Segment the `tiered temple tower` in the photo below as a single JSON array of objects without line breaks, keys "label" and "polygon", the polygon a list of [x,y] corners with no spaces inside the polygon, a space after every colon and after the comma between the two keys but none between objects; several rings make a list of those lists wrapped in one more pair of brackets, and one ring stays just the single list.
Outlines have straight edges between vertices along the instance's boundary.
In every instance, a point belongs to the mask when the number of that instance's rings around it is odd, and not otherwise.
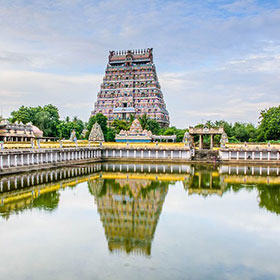
[{"label": "tiered temple tower", "polygon": [[101,113],[105,115],[110,123],[115,119],[128,120],[132,114],[136,118],[146,114],[150,118],[155,120],[162,126],[169,126],[169,115],[163,97],[157,75],[155,66],[153,62],[153,48],[149,48],[145,50],[110,51],[107,67],[105,72],[105,76],[99,92],[97,98],[92,116],[98,113]]}]

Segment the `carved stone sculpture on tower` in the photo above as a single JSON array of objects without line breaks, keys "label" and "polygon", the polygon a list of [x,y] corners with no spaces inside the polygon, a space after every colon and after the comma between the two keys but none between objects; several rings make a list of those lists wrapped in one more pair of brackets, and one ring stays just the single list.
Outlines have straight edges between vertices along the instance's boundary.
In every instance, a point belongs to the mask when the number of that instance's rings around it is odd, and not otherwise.
[{"label": "carved stone sculpture on tower", "polygon": [[90,133],[89,137],[89,141],[98,142],[104,142],[104,136],[101,128],[99,124],[96,122],[93,126]]}]

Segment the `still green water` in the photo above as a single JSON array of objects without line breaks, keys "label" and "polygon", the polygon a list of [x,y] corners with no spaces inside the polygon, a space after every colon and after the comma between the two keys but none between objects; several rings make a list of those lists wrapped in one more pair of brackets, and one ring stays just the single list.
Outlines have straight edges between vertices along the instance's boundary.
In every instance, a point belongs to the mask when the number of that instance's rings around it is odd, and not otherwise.
[{"label": "still green water", "polygon": [[170,279],[280,279],[280,188],[279,167],[249,167],[170,165],[108,163],[73,167],[5,177],[0,177],[1,188],[0,225],[0,279],[6,279]]}]

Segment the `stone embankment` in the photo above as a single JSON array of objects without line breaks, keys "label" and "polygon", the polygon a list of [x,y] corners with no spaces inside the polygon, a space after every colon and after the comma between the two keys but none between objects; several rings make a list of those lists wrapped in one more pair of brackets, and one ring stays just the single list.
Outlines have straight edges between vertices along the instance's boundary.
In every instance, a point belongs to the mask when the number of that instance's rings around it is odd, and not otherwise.
[{"label": "stone embankment", "polygon": [[126,161],[137,162],[137,161],[174,163],[177,162],[213,162],[245,164],[280,164],[280,145],[234,145],[230,145],[214,150],[196,150],[191,148],[183,143],[152,143],[148,144],[138,143],[129,144],[125,143],[120,144],[116,143],[104,143],[100,145],[96,143],[92,146],[88,142],[87,146],[82,147],[77,145],[73,147],[48,148],[8,149],[3,149],[0,152],[0,175],[11,173],[48,168],[100,161]]},{"label": "stone embankment", "polygon": [[118,161],[122,160],[129,161],[147,161],[151,162],[155,161],[170,162],[187,162],[191,160],[192,156],[192,151],[186,145],[166,145],[168,146],[154,144],[152,145],[128,145],[106,145],[91,147],[56,148],[42,149],[28,149],[2,150],[0,153],[0,175],[2,174],[47,168],[77,164],[87,162],[114,160]]}]

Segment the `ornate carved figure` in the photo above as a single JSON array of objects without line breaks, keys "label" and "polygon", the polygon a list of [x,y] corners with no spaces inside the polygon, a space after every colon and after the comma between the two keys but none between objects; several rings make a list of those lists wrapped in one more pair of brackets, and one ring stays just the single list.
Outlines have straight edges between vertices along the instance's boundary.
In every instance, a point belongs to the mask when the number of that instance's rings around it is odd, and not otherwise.
[{"label": "ornate carved figure", "polygon": [[193,138],[187,130],[184,135],[183,142],[187,144],[186,145],[190,148],[192,148],[194,145]]},{"label": "ornate carved figure", "polygon": [[70,140],[74,142],[78,141],[77,140],[76,134],[75,130],[72,130],[70,137],[69,141]]},{"label": "ornate carved figure", "polygon": [[225,144],[229,142],[228,139],[227,135],[224,131],[221,136],[221,140],[220,141],[221,147],[225,147]]}]

